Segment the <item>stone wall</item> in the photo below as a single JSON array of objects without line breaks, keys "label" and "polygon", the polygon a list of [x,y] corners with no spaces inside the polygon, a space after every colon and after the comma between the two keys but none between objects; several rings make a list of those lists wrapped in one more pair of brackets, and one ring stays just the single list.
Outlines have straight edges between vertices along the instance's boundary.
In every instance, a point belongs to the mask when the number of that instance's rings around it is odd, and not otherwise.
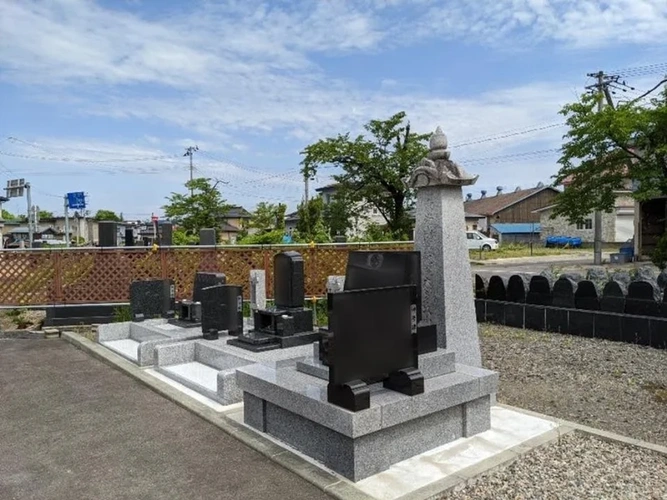
[{"label": "stone wall", "polygon": [[[549,236],[560,236],[581,237],[583,242],[588,243],[593,243],[594,239],[594,229],[577,229],[577,225],[569,224],[566,218],[560,217],[551,220],[552,210],[546,210],[541,213],[541,239],[543,240]],[[616,213],[602,213],[602,220],[603,224],[602,233],[603,242],[615,242],[616,238]],[[586,217],[594,221],[594,214],[590,214]]]}]

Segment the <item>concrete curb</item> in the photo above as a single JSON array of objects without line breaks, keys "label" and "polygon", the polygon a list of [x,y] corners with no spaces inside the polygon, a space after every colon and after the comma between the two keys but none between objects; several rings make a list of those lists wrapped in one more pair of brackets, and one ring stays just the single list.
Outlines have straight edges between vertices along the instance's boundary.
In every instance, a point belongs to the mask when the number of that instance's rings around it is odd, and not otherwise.
[{"label": "concrete curb", "polygon": [[647,451],[657,453],[663,456],[667,457],[667,446],[660,445],[628,437],[611,432],[598,429],[573,422],[545,415],[535,412],[503,404],[497,404],[497,406],[528,415],[552,421],[581,433],[612,443],[621,444],[627,446],[637,447]]},{"label": "concrete curb", "polygon": [[175,388],[150,375],[143,369],[109,351],[103,347],[73,332],[62,332],[62,339],[116,369],[122,371],[152,390],[219,428],[233,437],[322,490],[334,498],[341,500],[377,500],[360,491],[345,479],[321,469],[310,462],[276,444],[228,417],[223,413],[217,412],[206,405],[189,397]]},{"label": "concrete curb", "polygon": [[[62,339],[116,369],[124,372],[157,393],[202,418],[335,498],[342,500],[377,500],[357,489],[350,481],[319,467],[237,422],[221,412],[216,411],[147,373],[142,369],[83,336],[72,332],[62,332]],[[592,428],[576,423],[504,404],[495,403],[500,407],[553,422],[559,424],[557,428],[462,470],[444,479],[433,483],[401,497],[396,500],[427,500],[475,483],[485,476],[499,469],[506,467],[522,455],[530,451],[549,444],[572,432],[578,432],[610,442],[640,448],[667,457],[667,447]]]}]

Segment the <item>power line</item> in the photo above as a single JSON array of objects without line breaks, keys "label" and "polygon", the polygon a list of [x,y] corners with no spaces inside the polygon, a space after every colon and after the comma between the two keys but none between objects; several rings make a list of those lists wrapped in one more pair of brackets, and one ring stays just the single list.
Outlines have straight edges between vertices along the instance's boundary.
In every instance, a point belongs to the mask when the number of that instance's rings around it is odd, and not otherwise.
[{"label": "power line", "polygon": [[514,132],[508,132],[503,134],[477,139],[469,140],[469,141],[456,144],[450,146],[451,149],[477,144],[499,140],[512,137],[524,135],[535,132],[561,127],[566,125],[565,122],[559,122],[527,129],[521,130]]}]

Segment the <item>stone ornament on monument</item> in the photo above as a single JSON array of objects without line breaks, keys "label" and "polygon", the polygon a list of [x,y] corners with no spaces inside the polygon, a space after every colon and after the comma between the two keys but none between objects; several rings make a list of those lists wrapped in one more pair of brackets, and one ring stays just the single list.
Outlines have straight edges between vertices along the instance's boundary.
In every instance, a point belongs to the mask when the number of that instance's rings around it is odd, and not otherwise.
[{"label": "stone ornament on monument", "polygon": [[469,174],[460,166],[451,160],[446,137],[439,126],[430,138],[429,153],[413,170],[407,182],[408,186],[416,190],[415,250],[421,252],[422,268],[429,271],[422,274],[422,302],[424,323],[437,325],[438,346],[456,352],[457,362],[480,368],[481,362],[470,261],[465,232],[465,220],[462,191],[462,187],[472,185],[477,181],[478,177]]}]

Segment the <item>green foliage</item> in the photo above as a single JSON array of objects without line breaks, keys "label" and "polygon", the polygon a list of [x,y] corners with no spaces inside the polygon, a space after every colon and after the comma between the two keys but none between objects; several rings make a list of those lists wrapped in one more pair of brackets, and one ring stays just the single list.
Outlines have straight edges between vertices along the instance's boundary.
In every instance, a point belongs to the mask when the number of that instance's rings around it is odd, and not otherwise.
[{"label": "green foliage", "polygon": [[341,169],[343,173],[332,176],[339,185],[337,194],[352,204],[359,203],[367,203],[377,208],[386,221],[388,229],[396,239],[409,232],[411,223],[406,211],[414,205],[414,193],[406,185],[404,181],[409,175],[411,170],[428,152],[426,141],[430,135],[411,133],[409,122],[404,124],[406,113],[400,112],[385,120],[371,120],[364,128],[370,135],[370,139],[360,135],[352,140],[349,133],[332,138],[326,138],[308,146],[301,153],[304,157],[301,163],[303,175],[313,177],[321,166],[331,166]]},{"label": "green foliage", "polygon": [[125,322],[132,321],[132,312],[130,306],[120,306],[113,309],[113,322]]},{"label": "green foliage", "polygon": [[664,233],[660,238],[657,243],[655,248],[651,255],[651,259],[652,263],[658,267],[663,272],[667,266],[667,233]]},{"label": "green foliage", "polygon": [[284,235],[284,230],[278,229],[271,231],[246,235],[241,238],[237,239],[237,244],[248,245],[258,245],[277,244],[281,243]]},{"label": "green foliage", "polygon": [[200,230],[204,228],[217,228],[227,212],[229,207],[222,198],[220,193],[217,189],[217,182],[211,185],[211,180],[206,178],[197,178],[186,183],[185,188],[193,190],[193,195],[188,194],[173,193],[167,199],[169,203],[162,207],[166,216],[182,229],[187,236],[198,237]]},{"label": "green foliage", "polygon": [[1,216],[3,220],[14,220],[18,217],[4,209],[2,209],[2,213]]},{"label": "green foliage", "polygon": [[10,320],[15,326],[16,324],[17,329],[26,329],[32,323],[26,319],[25,314],[25,309],[13,309],[6,312],[5,314]]},{"label": "green foliage", "polygon": [[173,245],[178,246],[185,246],[194,245],[198,244],[199,240],[199,236],[195,235],[187,234],[184,229],[180,228],[175,228],[172,233],[172,241]]},{"label": "green foliage", "polygon": [[40,220],[45,219],[52,219],[55,217],[54,216],[53,212],[44,210],[39,210],[38,215],[38,217]]},{"label": "green foliage", "polygon": [[598,104],[603,95],[584,95],[579,101],[565,106],[561,111],[569,128],[559,161],[561,168],[554,178],[556,186],[567,179],[572,182],[557,198],[557,205],[552,216],[564,216],[572,223],[580,222],[595,210],[610,212],[614,209],[616,198],[614,191],[627,189],[629,180],[638,182],[638,189],[631,194],[637,201],[667,194],[667,90],[644,106],[631,101],[614,106],[609,104],[598,113]]},{"label": "green foliage", "polygon": [[367,227],[364,233],[363,241],[374,242],[388,241],[392,241],[393,237],[392,233],[385,225],[381,225],[376,223],[370,223]]},{"label": "green foliage", "polygon": [[326,243],[332,241],[325,226],[323,217],[324,205],[322,198],[315,197],[299,205],[297,212],[299,218],[297,222],[296,231],[292,238],[296,241],[305,242]]},{"label": "green foliage", "polygon": [[352,228],[352,220],[353,214],[351,209],[351,205],[344,197],[336,195],[332,201],[324,206],[323,214],[322,214],[324,226],[332,237],[338,235],[345,235],[348,230]]},{"label": "green foliage", "polygon": [[122,216],[117,215],[114,211],[103,209],[97,211],[93,218],[96,221],[115,221],[119,222],[122,221]]},{"label": "green foliage", "polygon": [[281,203],[279,204],[274,204],[266,202],[260,202],[253,213],[250,222],[249,227],[256,230],[258,232],[270,232],[276,230],[284,230],[285,224],[285,219],[286,205]]}]

